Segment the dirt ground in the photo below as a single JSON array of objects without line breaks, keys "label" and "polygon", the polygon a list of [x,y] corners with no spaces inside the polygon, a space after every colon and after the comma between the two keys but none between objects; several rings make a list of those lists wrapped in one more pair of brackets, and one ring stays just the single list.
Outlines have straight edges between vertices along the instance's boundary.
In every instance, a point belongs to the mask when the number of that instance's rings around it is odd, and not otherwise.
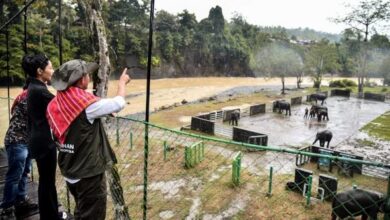
[{"label": "dirt ground", "polygon": [[[232,88],[243,86],[277,86],[281,86],[280,78],[261,78],[239,77],[201,77],[197,78],[180,78],[156,79],[151,81],[150,111],[153,111],[163,106],[172,105],[175,103],[181,103],[184,99],[189,102],[197,100],[204,97],[209,97]],[[145,111],[146,95],[146,79],[135,79],[128,84],[126,90],[127,93],[126,100],[128,104],[123,111],[118,114],[121,116]],[[5,131],[8,126],[8,110],[7,101],[2,99],[0,104],[0,121],[2,122],[0,128],[0,138],[3,139]],[[109,84],[108,98],[116,95],[118,80],[111,80]],[[286,87],[296,88],[296,77],[289,77],[285,79]],[[21,90],[21,87],[12,87],[10,90],[10,97],[14,99]],[[7,88],[4,87],[0,89],[0,98],[8,98]],[[311,86],[313,81],[308,77],[304,77],[302,86]],[[328,85],[328,81],[339,79],[334,77],[332,78],[328,77],[323,79],[323,85]],[[49,85],[49,90],[54,94],[57,92]],[[382,79],[371,79],[378,82]],[[88,90],[92,91],[92,84]]]},{"label": "dirt ground", "polygon": [[[151,88],[150,111],[165,105],[171,105],[176,102],[180,102],[184,99],[190,102],[203,97],[208,97],[232,88],[242,86],[265,86],[270,85],[281,86],[281,82],[279,78],[261,78],[239,77],[201,77],[197,78],[180,78],[156,79],[151,81]],[[119,115],[125,115],[133,113],[145,111],[145,102],[146,98],[145,94],[146,88],[146,80],[142,79],[134,79],[127,86],[127,96],[126,100],[130,103]],[[111,80],[109,84],[108,98],[115,95],[117,90],[117,80]],[[296,78],[292,77],[288,77],[286,80],[286,87],[296,87]],[[21,89],[20,87],[13,87],[10,91],[10,96],[13,97],[17,96]],[[312,82],[310,78],[306,76],[303,80],[303,86],[311,86]],[[7,98],[7,88],[0,88],[0,97]],[[335,80],[340,78],[324,78],[323,85],[327,85],[330,80]],[[55,94],[55,90],[51,87],[48,87],[50,91]],[[90,85],[90,90],[92,89],[92,85]],[[380,81],[379,79],[374,81]]]}]

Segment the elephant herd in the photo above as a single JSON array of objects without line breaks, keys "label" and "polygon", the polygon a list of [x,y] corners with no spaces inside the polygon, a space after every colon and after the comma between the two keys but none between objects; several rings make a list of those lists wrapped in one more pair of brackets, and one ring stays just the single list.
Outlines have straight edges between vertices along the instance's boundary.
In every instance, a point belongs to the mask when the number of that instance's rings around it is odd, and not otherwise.
[{"label": "elephant herd", "polygon": [[[318,94],[313,94],[309,96],[309,100],[314,100],[315,104],[312,105],[310,109],[306,108],[304,118],[317,118],[318,121],[326,120],[329,121],[328,109],[324,104],[327,97],[326,95],[321,93],[316,93]],[[327,144],[327,148],[329,148],[329,144],[333,136],[331,131],[327,130],[323,130],[325,131],[318,132],[316,135],[315,141],[313,142],[313,146],[318,140],[319,142],[321,147],[325,147],[325,143]],[[278,110],[279,113],[283,113],[284,110],[285,112],[285,116],[290,115],[291,117],[291,104],[288,102],[284,100],[277,100],[273,102],[273,111],[275,112]],[[321,105],[317,104],[317,101],[321,101]]]}]

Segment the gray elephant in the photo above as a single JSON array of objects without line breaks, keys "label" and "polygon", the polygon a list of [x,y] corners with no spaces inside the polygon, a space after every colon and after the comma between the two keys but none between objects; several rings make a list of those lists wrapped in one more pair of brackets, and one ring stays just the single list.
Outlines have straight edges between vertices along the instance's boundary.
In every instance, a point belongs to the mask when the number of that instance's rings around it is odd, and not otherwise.
[{"label": "gray elephant", "polygon": [[321,105],[323,105],[325,100],[327,97],[325,94],[318,93],[316,94],[312,94],[310,97],[310,99],[314,99],[316,102],[317,104],[317,100],[320,100],[321,101]]},{"label": "gray elephant", "polygon": [[237,110],[234,110],[231,114],[230,120],[229,121],[229,125],[238,126],[238,120],[240,117],[240,111],[236,109]]},{"label": "gray elephant", "polygon": [[317,114],[318,121],[325,120],[329,120],[328,112],[328,108],[325,106],[323,106],[315,104],[314,106],[313,104],[310,110],[310,118],[315,117]]},{"label": "gray elephant", "polygon": [[347,217],[355,217],[361,215],[361,219],[367,219],[374,220],[378,219],[378,212],[389,213],[390,211],[386,205],[386,200],[385,196],[381,193],[373,191],[369,191],[361,189],[354,189],[339,193],[334,197],[332,204],[332,212],[331,219],[335,220],[338,218],[343,219]]},{"label": "gray elephant", "polygon": [[273,102],[273,112],[274,112],[278,109],[280,114],[284,110],[286,110],[286,115],[288,115],[288,113],[291,117],[291,107],[290,103],[286,102],[288,101],[282,100],[277,100]]},{"label": "gray elephant", "polygon": [[327,130],[323,130],[325,131],[317,132],[315,141],[314,141],[312,145],[313,145],[319,140],[321,148],[322,146],[323,148],[326,141],[327,143],[327,148],[329,148],[329,145],[331,140],[333,136],[331,131]]},{"label": "gray elephant", "polygon": [[321,108],[323,109],[319,109],[317,113],[317,117],[319,122],[322,120],[328,120],[329,122],[329,118],[327,108]]}]

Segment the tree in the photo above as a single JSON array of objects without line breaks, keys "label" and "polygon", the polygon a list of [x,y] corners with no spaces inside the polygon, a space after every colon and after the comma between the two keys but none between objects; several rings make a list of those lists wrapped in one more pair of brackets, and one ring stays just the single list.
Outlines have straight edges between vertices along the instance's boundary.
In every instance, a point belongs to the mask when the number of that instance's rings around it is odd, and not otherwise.
[{"label": "tree", "polygon": [[390,42],[387,36],[385,35],[375,34],[371,36],[370,43],[374,48],[382,49],[380,50],[386,50],[390,49]]},{"label": "tree", "polygon": [[389,87],[390,83],[390,56],[387,56],[382,62],[381,66],[379,67],[379,71],[383,78],[383,86],[388,85]]},{"label": "tree", "polygon": [[95,53],[94,56],[99,62],[100,67],[97,74],[93,78],[93,82],[94,86],[95,94],[100,97],[104,97],[107,95],[108,85],[108,78],[110,74],[111,68],[108,46],[107,41],[107,37],[105,24],[102,15],[102,0],[78,0],[78,5],[82,8],[86,15],[86,23],[89,28],[92,44]]},{"label": "tree", "polygon": [[[108,78],[110,74],[110,67],[111,69],[107,40],[106,29],[102,14],[102,0],[78,0],[79,6],[82,8],[86,15],[86,22],[89,28],[91,35],[92,45],[96,54],[95,54],[99,61],[100,68],[99,68],[98,73],[94,78],[93,82],[96,95],[100,97],[104,97],[107,95],[108,83]],[[112,196],[115,209],[115,219],[122,219],[126,220],[130,219],[127,208],[124,201],[123,192],[117,167],[113,163],[107,170],[109,184],[111,193],[116,196]]]},{"label": "tree", "polygon": [[352,28],[364,34],[364,41],[367,42],[369,33],[371,32],[372,26],[376,24],[381,21],[385,21],[390,19],[390,1],[384,0],[363,0],[356,6],[347,6],[351,7],[351,11],[344,17],[334,19],[335,22],[340,23],[344,23],[348,25]]},{"label": "tree", "polygon": [[256,70],[265,75],[272,77],[278,77],[281,79],[282,87],[282,94],[285,94],[285,76],[298,75],[303,72],[302,71],[303,64],[302,59],[295,51],[289,48],[276,43],[273,43],[268,46],[264,48],[258,53],[256,57],[257,63]]},{"label": "tree", "polygon": [[367,65],[368,53],[369,45],[367,45],[369,35],[374,28],[373,26],[377,24],[382,21],[386,21],[390,19],[390,1],[386,0],[365,0],[360,2],[357,6],[351,7],[351,11],[344,17],[335,19],[335,22],[340,23],[345,23],[358,32],[363,33],[364,37],[364,41],[360,47],[361,51],[355,56],[355,62],[358,67],[357,78],[358,76],[358,91],[361,96],[362,92],[363,94],[364,80],[367,76]]},{"label": "tree", "polygon": [[321,84],[322,78],[324,73],[329,72],[336,71],[339,69],[339,65],[337,61],[337,52],[336,48],[334,44],[329,44],[329,41],[325,40],[321,40],[321,41],[311,46],[308,50],[305,55],[305,67],[306,71],[312,73],[312,77],[314,84],[315,88],[319,89]]}]

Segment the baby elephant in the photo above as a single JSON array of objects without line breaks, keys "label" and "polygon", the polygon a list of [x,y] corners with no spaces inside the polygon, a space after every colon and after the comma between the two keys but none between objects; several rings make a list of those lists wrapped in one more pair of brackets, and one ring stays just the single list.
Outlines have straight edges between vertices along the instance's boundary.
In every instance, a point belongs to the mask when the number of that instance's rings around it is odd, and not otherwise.
[{"label": "baby elephant", "polygon": [[388,213],[389,210],[385,210],[385,198],[381,193],[372,191],[368,191],[361,189],[354,189],[339,193],[334,197],[332,204],[332,220],[336,220],[338,216],[338,218],[343,219],[347,217],[353,217],[357,216],[362,215],[362,220],[367,220],[368,216],[372,220],[377,220],[377,215],[379,211]]},{"label": "baby elephant", "polygon": [[332,136],[332,132],[328,130],[324,130],[324,131],[319,132],[316,134],[316,138],[312,145],[314,145],[319,139],[320,143],[320,146],[323,147],[324,147],[325,142],[327,142],[327,148],[329,148],[329,145],[333,135]]}]

